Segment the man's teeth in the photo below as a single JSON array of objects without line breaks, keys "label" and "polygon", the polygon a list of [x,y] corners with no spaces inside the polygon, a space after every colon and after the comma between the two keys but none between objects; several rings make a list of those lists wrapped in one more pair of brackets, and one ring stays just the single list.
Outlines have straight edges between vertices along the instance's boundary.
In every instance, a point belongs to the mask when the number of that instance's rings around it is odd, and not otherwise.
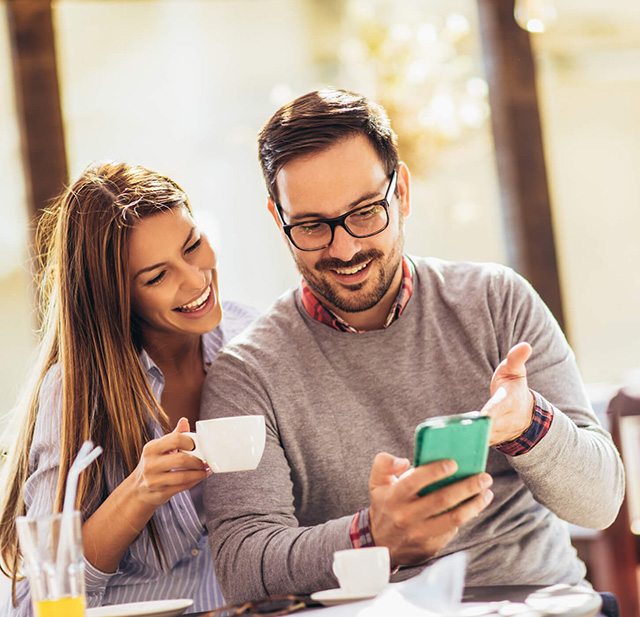
[{"label": "man's teeth", "polygon": [[351,268],[334,269],[335,272],[340,275],[352,275],[358,272],[366,267],[370,262],[367,262]]},{"label": "man's teeth", "polygon": [[205,304],[209,297],[211,293],[211,289],[209,286],[205,291],[200,297],[193,301],[178,308],[178,310],[185,312],[189,312],[197,310]]}]

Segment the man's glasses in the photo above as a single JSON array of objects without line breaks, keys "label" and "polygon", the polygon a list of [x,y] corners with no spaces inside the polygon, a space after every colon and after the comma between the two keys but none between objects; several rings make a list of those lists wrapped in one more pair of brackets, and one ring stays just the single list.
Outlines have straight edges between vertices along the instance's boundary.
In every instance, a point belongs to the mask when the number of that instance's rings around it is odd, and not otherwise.
[{"label": "man's glasses", "polygon": [[287,595],[277,595],[267,597],[261,600],[237,605],[227,605],[202,614],[202,617],[234,617],[238,616],[247,617],[257,616],[268,617],[276,617],[286,615],[310,606],[318,605],[310,600],[309,596]]},{"label": "man's glasses", "polygon": [[275,204],[277,213],[282,224],[283,230],[293,245],[301,251],[313,251],[322,249],[330,246],[334,238],[335,228],[341,226],[352,236],[358,238],[366,238],[382,232],[389,225],[389,212],[390,202],[397,184],[397,170],[393,171],[387,190],[383,199],[352,210],[340,216],[329,219],[319,219],[288,225],[284,222],[282,210],[279,204]]}]

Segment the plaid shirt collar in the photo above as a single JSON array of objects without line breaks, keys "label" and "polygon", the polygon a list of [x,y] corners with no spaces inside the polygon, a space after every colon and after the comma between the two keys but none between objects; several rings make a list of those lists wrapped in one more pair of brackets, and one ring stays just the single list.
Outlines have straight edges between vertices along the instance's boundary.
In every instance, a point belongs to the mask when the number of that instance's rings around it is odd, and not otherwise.
[{"label": "plaid shirt collar", "polygon": [[[324,306],[316,297],[310,289],[304,278],[301,278],[301,296],[302,302],[306,310],[311,317],[319,322],[344,332],[357,333],[365,332],[355,328]],[[399,318],[407,304],[412,294],[413,288],[413,263],[403,255],[402,260],[402,265],[403,275],[399,291],[387,317],[382,328],[386,328]]]}]

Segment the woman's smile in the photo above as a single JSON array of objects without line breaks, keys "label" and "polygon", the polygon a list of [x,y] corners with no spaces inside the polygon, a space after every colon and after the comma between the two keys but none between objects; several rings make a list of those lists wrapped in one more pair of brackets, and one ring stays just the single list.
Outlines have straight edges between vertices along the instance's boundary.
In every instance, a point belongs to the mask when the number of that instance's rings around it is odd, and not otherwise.
[{"label": "woman's smile", "polygon": [[188,318],[198,318],[209,312],[209,311],[214,305],[216,301],[215,295],[212,291],[211,285],[210,284],[199,297],[194,300],[174,309],[173,310],[182,314]]},{"label": "woman's smile", "polygon": [[197,228],[187,209],[183,207],[156,214],[139,221],[132,231],[130,239],[130,272],[132,284],[132,308],[142,326],[143,337],[170,334],[202,335],[218,325],[222,315],[218,295],[216,261],[215,254],[205,234]]}]

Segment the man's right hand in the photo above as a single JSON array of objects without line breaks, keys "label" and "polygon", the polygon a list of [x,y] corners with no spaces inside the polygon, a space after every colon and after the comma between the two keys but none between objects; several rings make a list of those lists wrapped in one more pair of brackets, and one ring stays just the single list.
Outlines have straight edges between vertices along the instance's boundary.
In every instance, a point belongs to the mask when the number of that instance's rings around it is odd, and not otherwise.
[{"label": "man's right hand", "polygon": [[376,545],[389,547],[392,567],[403,565],[417,565],[436,555],[454,536],[460,527],[486,508],[493,498],[493,494],[488,488],[494,482],[488,473],[477,474],[421,497],[417,493],[425,486],[452,475],[456,470],[456,462],[449,460],[442,460],[410,469],[410,461],[382,452],[375,457],[369,480],[369,487],[371,502],[369,512],[371,532]]}]

